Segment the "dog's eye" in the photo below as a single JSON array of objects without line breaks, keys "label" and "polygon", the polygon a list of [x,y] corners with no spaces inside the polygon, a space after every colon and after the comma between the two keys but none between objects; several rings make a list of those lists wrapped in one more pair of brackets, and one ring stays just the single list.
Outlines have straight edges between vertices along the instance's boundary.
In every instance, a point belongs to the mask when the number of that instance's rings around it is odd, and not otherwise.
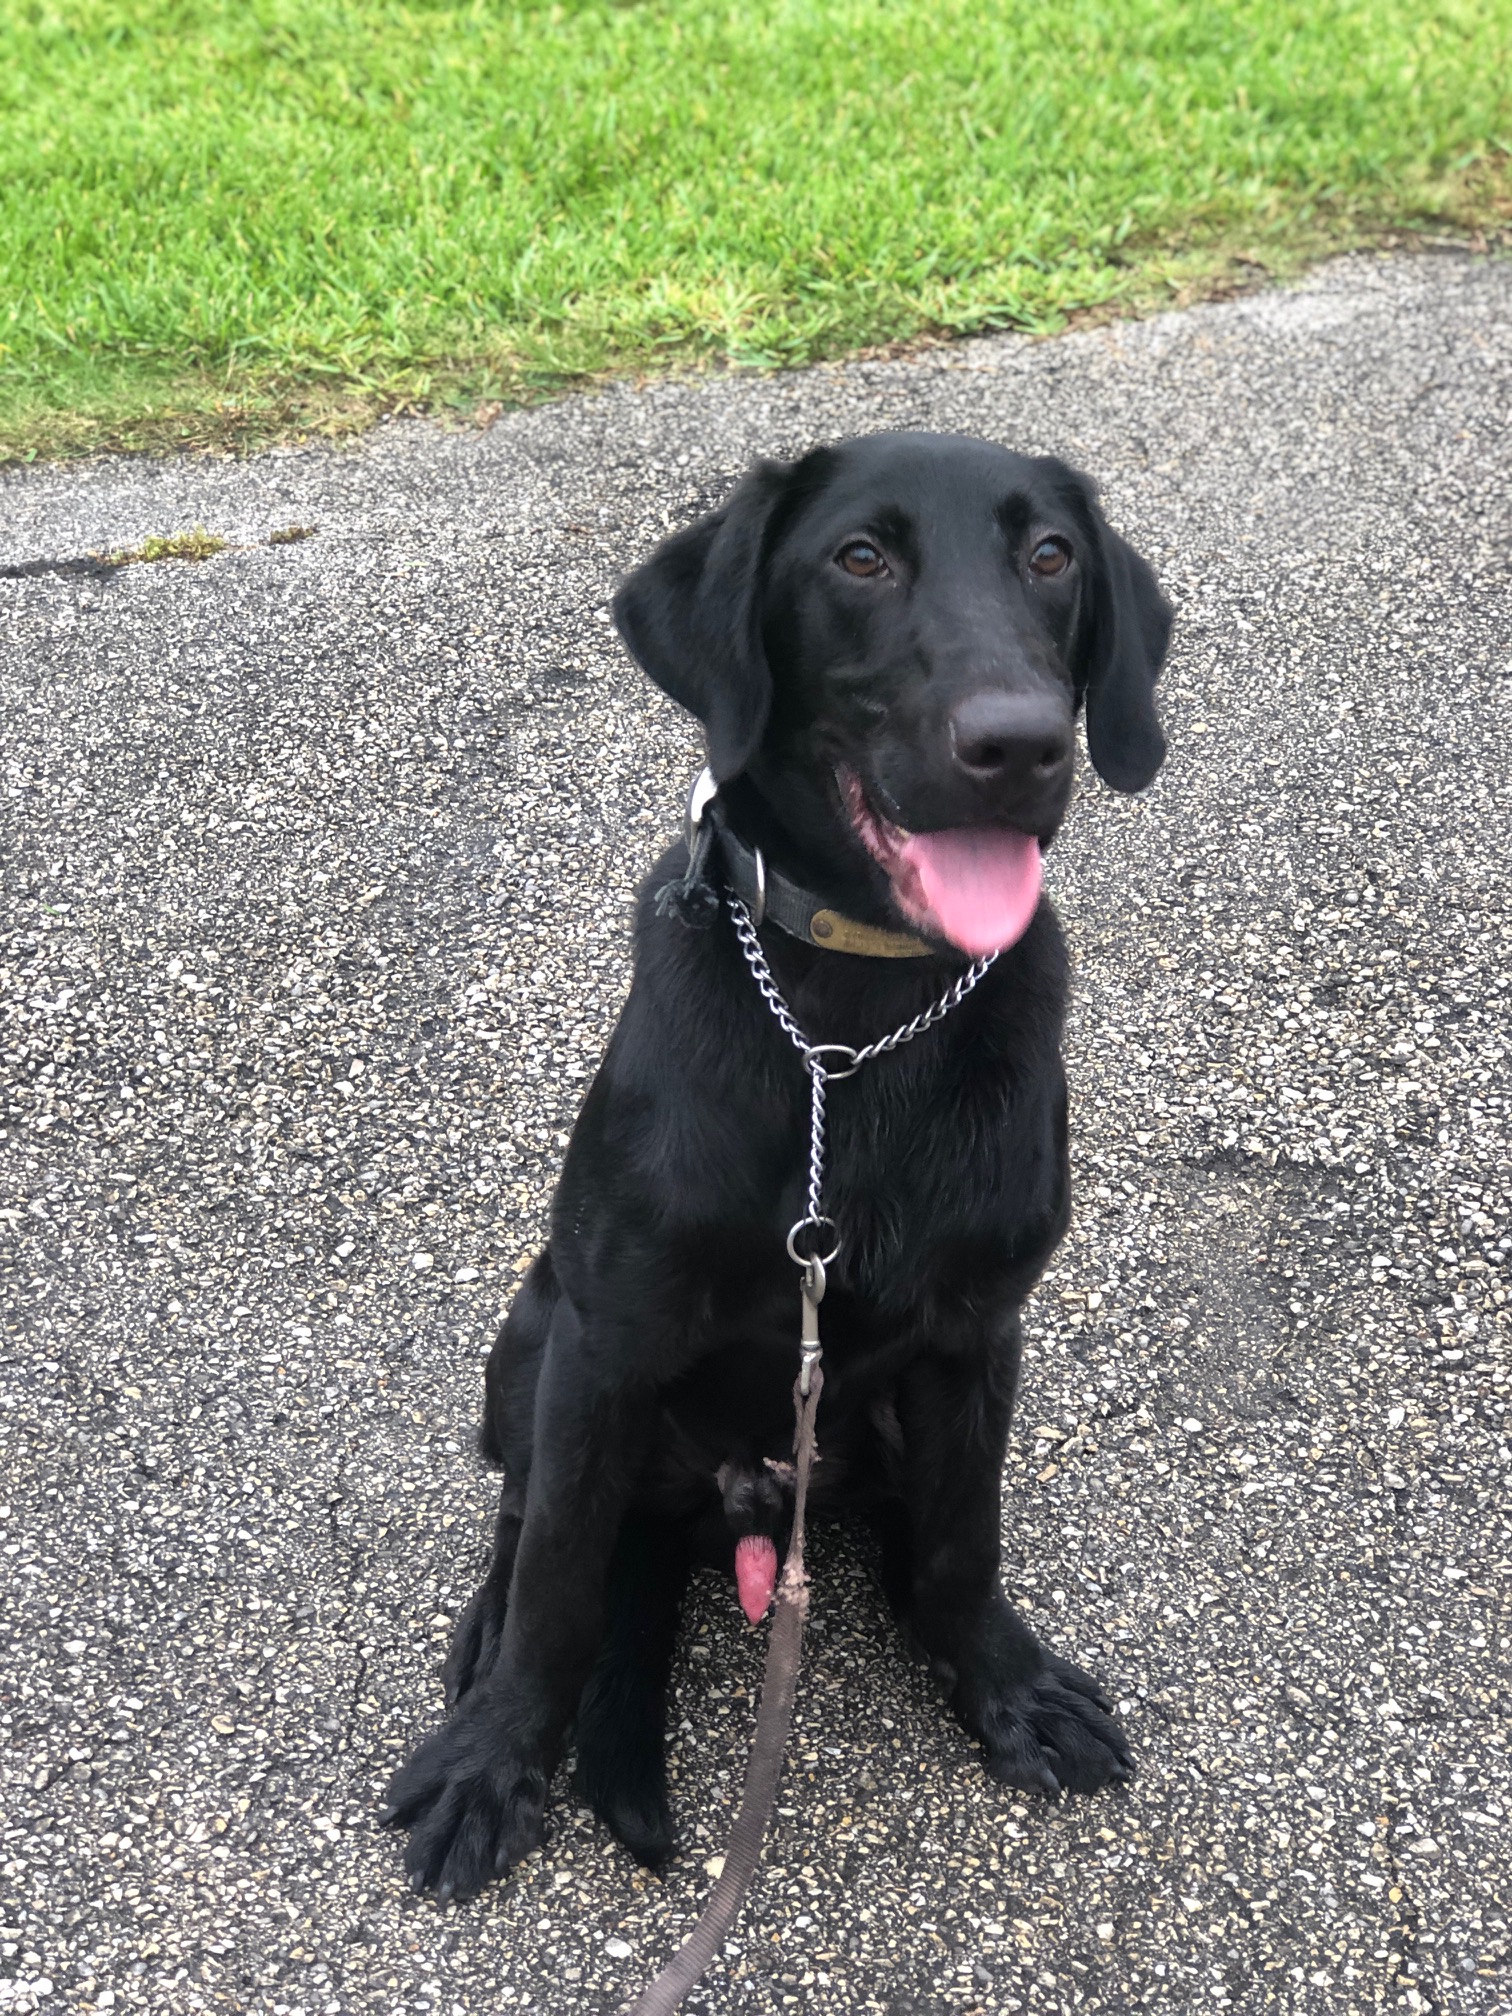
[{"label": "dog's eye", "polygon": [[1041,577],[1052,577],[1063,573],[1070,564],[1072,557],[1069,545],[1061,538],[1047,538],[1038,543],[1030,556],[1029,565],[1031,573]]},{"label": "dog's eye", "polygon": [[855,540],[846,544],[836,556],[837,562],[847,573],[859,578],[870,578],[888,573],[886,562],[879,550],[869,541]]}]

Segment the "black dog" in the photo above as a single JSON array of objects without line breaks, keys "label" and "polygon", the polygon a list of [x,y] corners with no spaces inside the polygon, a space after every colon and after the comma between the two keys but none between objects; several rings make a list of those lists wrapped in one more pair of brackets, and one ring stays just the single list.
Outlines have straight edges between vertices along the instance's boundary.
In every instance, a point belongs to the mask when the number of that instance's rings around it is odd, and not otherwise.
[{"label": "black dog", "polygon": [[[1165,753],[1152,699],[1171,618],[1148,567],[1105,524],[1088,483],[1068,468],[963,437],[879,434],[752,471],[724,508],[666,541],[619,593],[614,615],[633,656],[704,725],[721,833],[710,877],[750,898],[758,847],[769,879],[762,947],[809,1040],[866,1044],[929,1006],[976,953],[1007,945],[979,987],[935,1028],[831,1089],[825,1204],[843,1242],[823,1306],[825,1373],[814,1503],[862,1502],[879,1523],[888,1596],[933,1661],[993,1777],[1027,1789],[1086,1791],[1128,1774],[1130,1753],[1094,1682],[1039,1644],[999,1587],[1000,1476],[1020,1356],[1019,1310],[1069,1219],[1066,1093],[1059,1048],[1066,980],[1062,940],[1037,878],[1072,791],[1074,715],[1084,701],[1092,762],[1121,791],[1147,785]],[[638,904],[633,987],[568,1148],[546,1248],[527,1275],[488,1365],[483,1448],[506,1471],[491,1569],[459,1626],[444,1674],[451,1717],[393,1778],[385,1818],[411,1829],[405,1861],[415,1887],[467,1897],[541,1842],[546,1784],[575,1717],[579,1787],[630,1852],[653,1864],[671,1850],[663,1755],[664,1692],[684,1579],[694,1557],[730,1561],[741,1536],[783,1534],[797,1339],[798,1280],[784,1237],[803,1212],[810,1092],[800,1058],[757,991],[726,909],[709,893],[702,920],[654,897],[688,868],[681,847],[657,863]]]}]

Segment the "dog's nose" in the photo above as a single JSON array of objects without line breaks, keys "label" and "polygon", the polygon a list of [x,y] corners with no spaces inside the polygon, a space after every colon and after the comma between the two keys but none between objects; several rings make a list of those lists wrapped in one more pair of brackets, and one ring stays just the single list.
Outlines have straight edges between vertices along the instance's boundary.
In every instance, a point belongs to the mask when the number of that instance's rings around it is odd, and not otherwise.
[{"label": "dog's nose", "polygon": [[1053,696],[986,688],[967,695],[952,708],[949,718],[952,753],[956,765],[974,779],[984,783],[1015,781],[1049,784],[1072,758],[1072,732],[1065,708]]}]

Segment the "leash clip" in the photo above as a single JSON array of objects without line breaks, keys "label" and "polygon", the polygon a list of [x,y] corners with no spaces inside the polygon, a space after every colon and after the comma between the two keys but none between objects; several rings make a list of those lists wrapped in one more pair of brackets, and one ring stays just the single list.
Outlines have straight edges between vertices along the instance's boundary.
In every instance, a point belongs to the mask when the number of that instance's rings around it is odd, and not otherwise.
[{"label": "leash clip", "polygon": [[801,1285],[802,1314],[800,1344],[799,1392],[806,1399],[810,1393],[814,1370],[822,1356],[818,1319],[818,1310],[826,1289],[825,1262],[816,1254],[804,1266]]}]

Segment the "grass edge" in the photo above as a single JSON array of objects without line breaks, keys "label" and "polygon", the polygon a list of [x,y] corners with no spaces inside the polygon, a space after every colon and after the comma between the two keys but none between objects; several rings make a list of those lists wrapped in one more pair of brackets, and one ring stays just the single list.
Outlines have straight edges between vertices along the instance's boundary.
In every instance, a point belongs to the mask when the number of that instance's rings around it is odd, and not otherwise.
[{"label": "grass edge", "polygon": [[161,400],[124,413],[44,407],[11,419],[0,402],[0,471],[112,456],[243,456],[278,446],[349,440],[395,417],[422,417],[460,427],[486,427],[503,414],[615,383],[633,384],[911,356],[987,333],[1018,333],[1030,341],[1242,296],[1290,283],[1332,258],[1443,249],[1473,256],[1498,256],[1512,250],[1512,156],[1500,154],[1439,188],[1433,210],[1410,223],[1362,228],[1351,218],[1294,228],[1278,243],[1235,238],[1149,247],[1126,268],[1130,283],[1035,326],[1004,317],[973,325],[918,325],[892,339],[867,345],[816,346],[811,353],[773,364],[752,361],[713,344],[610,355],[595,368],[553,369],[519,356],[459,357],[363,380],[293,379],[273,372],[222,376],[193,371],[171,381]]}]

